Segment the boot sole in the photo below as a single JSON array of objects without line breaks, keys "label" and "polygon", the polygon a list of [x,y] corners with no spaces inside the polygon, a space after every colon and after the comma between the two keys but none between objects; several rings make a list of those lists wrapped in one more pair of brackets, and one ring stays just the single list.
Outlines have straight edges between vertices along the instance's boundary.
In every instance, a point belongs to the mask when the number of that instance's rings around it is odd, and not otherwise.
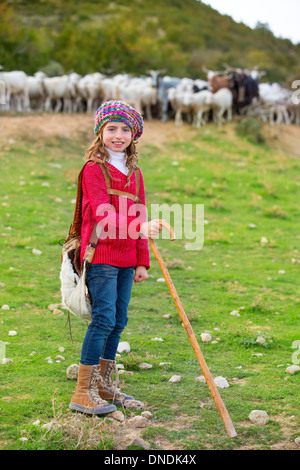
[{"label": "boot sole", "polygon": [[117,406],[123,406],[126,400],[134,400],[134,397],[133,397],[126,395],[125,396],[124,400],[120,401],[122,400],[112,399],[112,403],[116,405]]},{"label": "boot sole", "polygon": [[[128,409],[137,410],[142,410],[144,409],[144,405],[143,403],[136,400],[132,397],[128,397],[123,400],[125,401],[113,400],[113,403],[117,406],[121,406]],[[127,401],[127,406],[126,404]]]},{"label": "boot sole", "polygon": [[116,406],[112,405],[108,405],[101,408],[88,408],[71,402],[69,406],[69,408],[86,414],[95,414],[100,415],[109,413],[113,412],[117,410]]}]

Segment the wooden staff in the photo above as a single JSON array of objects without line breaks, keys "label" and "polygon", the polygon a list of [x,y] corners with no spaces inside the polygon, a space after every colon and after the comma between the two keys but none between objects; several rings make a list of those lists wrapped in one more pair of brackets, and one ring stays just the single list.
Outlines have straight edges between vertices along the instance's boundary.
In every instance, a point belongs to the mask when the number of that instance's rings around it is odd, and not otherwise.
[{"label": "wooden staff", "polygon": [[[161,269],[170,291],[180,316],[184,325],[190,341],[210,391],[223,421],[228,434],[230,438],[235,438],[237,434],[227,410],[222,400],[212,376],[206,363],[197,341],[190,323],[181,303],[166,266],[161,256],[153,239],[149,239],[149,243]],[[170,234],[171,240],[175,240],[174,230],[166,221],[160,221],[160,224],[168,230]]]}]

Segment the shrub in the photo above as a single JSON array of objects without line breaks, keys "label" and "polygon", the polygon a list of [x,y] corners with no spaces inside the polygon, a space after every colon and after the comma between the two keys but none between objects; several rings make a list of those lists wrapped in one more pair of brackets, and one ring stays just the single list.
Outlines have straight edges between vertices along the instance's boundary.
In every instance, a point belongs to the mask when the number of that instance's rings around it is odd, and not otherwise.
[{"label": "shrub", "polygon": [[51,60],[48,64],[43,67],[40,68],[41,71],[45,73],[48,77],[61,76],[64,74],[64,70],[62,65],[59,63],[55,61]]},{"label": "shrub", "polygon": [[244,118],[237,124],[236,129],[236,133],[241,136],[245,137],[252,142],[258,144],[263,144],[265,141],[265,139],[261,132],[262,127],[260,123],[256,120],[252,118]]}]

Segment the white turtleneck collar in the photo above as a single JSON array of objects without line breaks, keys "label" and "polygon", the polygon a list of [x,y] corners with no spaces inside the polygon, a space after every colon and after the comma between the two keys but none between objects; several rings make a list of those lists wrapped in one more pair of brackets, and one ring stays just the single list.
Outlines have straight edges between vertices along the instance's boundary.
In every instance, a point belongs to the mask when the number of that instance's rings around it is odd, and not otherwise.
[{"label": "white turtleneck collar", "polygon": [[125,152],[117,152],[113,151],[106,147],[105,148],[106,150],[110,156],[110,160],[109,163],[110,163],[120,171],[124,174],[127,175],[128,171],[128,168],[126,167],[125,158]]}]

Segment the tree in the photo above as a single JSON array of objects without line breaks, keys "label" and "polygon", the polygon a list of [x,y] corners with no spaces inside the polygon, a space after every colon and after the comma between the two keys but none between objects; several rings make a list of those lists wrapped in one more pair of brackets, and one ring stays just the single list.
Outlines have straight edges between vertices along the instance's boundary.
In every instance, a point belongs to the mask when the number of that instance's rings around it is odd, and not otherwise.
[{"label": "tree", "polygon": [[258,21],[257,22],[255,26],[255,29],[261,29],[269,31],[271,31],[271,29],[269,23],[265,23]]}]

